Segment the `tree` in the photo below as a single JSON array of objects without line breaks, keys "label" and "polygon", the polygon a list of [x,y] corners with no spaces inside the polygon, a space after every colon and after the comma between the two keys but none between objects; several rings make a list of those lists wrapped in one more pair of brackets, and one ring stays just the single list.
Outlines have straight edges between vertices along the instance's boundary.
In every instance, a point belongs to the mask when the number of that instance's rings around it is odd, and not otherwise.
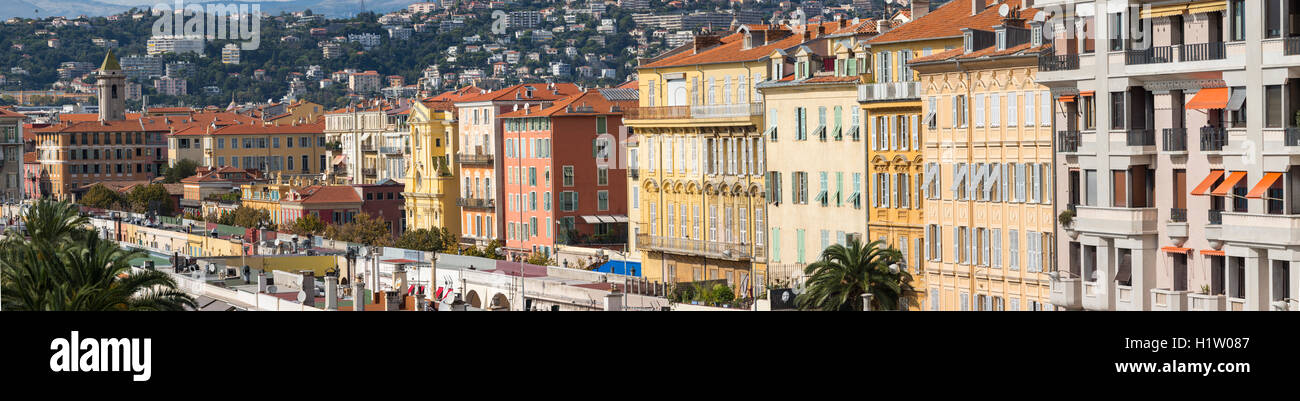
[{"label": "tree", "polygon": [[246,228],[254,228],[271,226],[270,215],[268,211],[244,206],[239,206],[233,212],[227,213],[223,213],[218,220],[219,224],[231,225]]},{"label": "tree", "polygon": [[127,203],[125,198],[119,193],[101,184],[96,184],[89,189],[86,194],[82,196],[78,203],[85,206],[102,209],[116,209]]},{"label": "tree", "polygon": [[824,249],[819,259],[805,268],[805,272],[808,276],[805,292],[796,297],[795,303],[800,309],[832,311],[839,310],[862,310],[862,293],[872,293],[872,310],[896,310],[901,298],[914,296],[911,285],[912,277],[906,270],[899,268],[903,255],[896,249],[887,247],[883,241],[874,241],[864,245],[854,237],[845,245],[836,244]]},{"label": "tree", "polygon": [[352,221],[342,224],[333,224],[326,228],[325,236],[331,239],[363,244],[369,246],[389,246],[392,242],[392,236],[387,222],[381,217],[371,217],[368,213],[363,212],[354,216]]},{"label": "tree", "polygon": [[[144,213],[150,210],[154,210],[160,215],[170,216],[173,212],[171,195],[163,185],[159,184],[144,186],[135,186],[127,197],[132,212]],[[156,210],[153,203],[152,202],[156,202]]]},{"label": "tree", "polygon": [[326,230],[326,226],[324,222],[314,214],[307,214],[297,219],[287,227],[290,233],[291,233],[303,236],[310,235],[320,235]]},{"label": "tree", "polygon": [[525,263],[540,266],[553,266],[557,265],[557,264],[554,258],[549,258],[539,252],[532,252],[529,256],[524,262]]},{"label": "tree", "polygon": [[189,159],[182,159],[171,167],[164,167],[163,174],[165,178],[164,183],[176,183],[185,178],[195,175],[198,163]]},{"label": "tree", "polygon": [[439,237],[442,243],[441,248],[443,252],[453,251],[454,252],[459,249],[459,237],[455,235],[446,227],[441,227],[437,230],[441,233]]},{"label": "tree", "polygon": [[421,228],[416,230],[408,231],[404,233],[399,237],[394,246],[399,248],[423,251],[428,252],[437,252],[443,250],[442,246],[443,244],[440,231],[425,229]]},{"label": "tree", "polygon": [[131,272],[130,261],[145,256],[143,252],[122,250],[115,241],[101,239],[85,226],[88,221],[73,204],[43,200],[28,210],[24,218],[32,238],[26,241],[20,236],[12,235],[0,242],[0,302],[6,310],[66,310],[89,311],[134,310],[180,310],[197,307],[193,297],[178,290],[175,282],[168,274],[156,271]]}]

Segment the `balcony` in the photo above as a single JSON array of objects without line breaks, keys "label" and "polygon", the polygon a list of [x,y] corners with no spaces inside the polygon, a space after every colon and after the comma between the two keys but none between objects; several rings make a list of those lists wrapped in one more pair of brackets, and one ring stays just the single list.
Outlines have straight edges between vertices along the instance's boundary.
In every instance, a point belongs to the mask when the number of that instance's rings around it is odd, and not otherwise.
[{"label": "balcony", "polygon": [[384,147],[380,147],[379,153],[386,155],[400,156],[405,153],[409,153],[409,150],[405,149],[402,147],[390,147],[386,146]]},{"label": "balcony", "polygon": [[1156,311],[1183,311],[1187,310],[1187,291],[1179,291],[1155,288],[1151,290],[1151,310]]},{"label": "balcony", "polygon": [[1132,129],[1127,131],[1126,140],[1126,146],[1155,146],[1155,136],[1153,130],[1145,129]]},{"label": "balcony", "polygon": [[1202,127],[1200,139],[1200,151],[1222,151],[1228,142],[1228,134],[1224,129],[1217,127]]},{"label": "balcony", "polygon": [[630,178],[634,180],[638,180],[640,176],[639,169],[635,168],[629,168],[628,170],[628,174]]},{"label": "balcony", "polygon": [[1267,214],[1232,212],[1221,212],[1222,218],[1222,238],[1227,241],[1266,245],[1291,246],[1300,244],[1300,215]]},{"label": "balcony", "polygon": [[458,198],[457,205],[462,207],[479,208],[485,208],[490,209],[495,208],[495,199],[467,198]]},{"label": "balcony", "polygon": [[1170,208],[1170,221],[1183,223],[1187,222],[1187,209],[1183,208]]},{"label": "balcony", "polygon": [[1149,49],[1141,50],[1129,50],[1125,52],[1125,61],[1126,65],[1139,65],[1165,63],[1173,61],[1173,46],[1157,46]]},{"label": "balcony", "polygon": [[1226,308],[1226,297],[1223,295],[1213,295],[1194,293],[1187,293],[1187,310],[1194,311],[1224,311]]},{"label": "balcony", "polygon": [[376,169],[372,168],[362,168],[361,170],[362,176],[372,177],[376,176]]},{"label": "balcony", "polygon": [[488,154],[472,154],[456,153],[456,162],[463,164],[492,164],[494,155]]},{"label": "balcony", "polygon": [[749,244],[740,244],[682,238],[675,238],[638,234],[637,239],[638,246],[647,250],[697,256],[738,261],[751,260],[764,257],[764,248],[759,246],[753,246]]},{"label": "balcony", "polygon": [[1038,64],[1039,70],[1043,72],[1064,71],[1079,69],[1079,54],[1065,54],[1063,55],[1044,55],[1039,57]]},{"label": "balcony", "polygon": [[1186,128],[1164,128],[1162,132],[1163,143],[1162,150],[1166,152],[1187,152],[1187,132]]},{"label": "balcony", "polygon": [[375,146],[373,144],[363,143],[360,147],[362,152],[375,152],[376,150]]},{"label": "balcony", "polygon": [[1171,208],[1169,221],[1166,224],[1166,234],[1172,238],[1187,238],[1189,235],[1187,219],[1187,209],[1177,208]]},{"label": "balcony", "polygon": [[1062,153],[1074,153],[1078,152],[1081,136],[1079,131],[1058,131],[1057,152]]},{"label": "balcony", "polygon": [[1078,212],[1074,225],[1077,231],[1087,233],[1130,236],[1153,234],[1157,232],[1157,222],[1158,208],[1132,208],[1084,206],[1076,206]]},{"label": "balcony", "polygon": [[858,102],[864,102],[892,101],[901,100],[913,100],[920,99],[921,89],[920,82],[910,81],[902,82],[888,82],[882,83],[862,84],[858,86]]},{"label": "balcony", "polygon": [[1227,50],[1225,42],[1209,42],[1207,43],[1185,44],[1179,46],[1179,61],[1184,62],[1188,62],[1214,60],[1222,60],[1227,58]]},{"label": "balcony", "polygon": [[1075,277],[1073,278],[1062,278],[1052,281],[1050,285],[1050,302],[1054,305],[1073,310],[1081,309],[1082,305],[1082,282],[1081,278]]},{"label": "balcony", "polygon": [[1089,310],[1110,310],[1113,306],[1111,302],[1116,287],[1113,280],[1107,280],[1103,281],[1096,280],[1092,281],[1081,281],[1082,289],[1081,294],[1083,308]]},{"label": "balcony", "polygon": [[630,119],[686,119],[691,118],[691,113],[690,106],[656,106],[654,107],[636,107],[628,109],[625,118]]}]

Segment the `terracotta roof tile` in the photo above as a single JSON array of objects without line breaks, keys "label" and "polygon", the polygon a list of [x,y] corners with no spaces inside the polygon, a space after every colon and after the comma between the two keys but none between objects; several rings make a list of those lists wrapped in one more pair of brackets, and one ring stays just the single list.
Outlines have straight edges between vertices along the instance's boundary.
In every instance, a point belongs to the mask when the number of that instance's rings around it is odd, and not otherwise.
[{"label": "terracotta roof tile", "polygon": [[[1006,0],[986,6],[984,10],[977,15],[971,16],[971,1],[960,0],[950,2],[921,17],[893,29],[868,41],[869,44],[877,44],[928,39],[953,38],[962,36],[962,29],[967,28],[989,30],[994,26],[1001,25],[1003,19],[998,10],[1001,4],[1006,4],[1014,8],[1023,6],[1024,0]],[[1021,18],[1027,21],[1032,19],[1038,10],[1032,9],[1021,10]]]}]

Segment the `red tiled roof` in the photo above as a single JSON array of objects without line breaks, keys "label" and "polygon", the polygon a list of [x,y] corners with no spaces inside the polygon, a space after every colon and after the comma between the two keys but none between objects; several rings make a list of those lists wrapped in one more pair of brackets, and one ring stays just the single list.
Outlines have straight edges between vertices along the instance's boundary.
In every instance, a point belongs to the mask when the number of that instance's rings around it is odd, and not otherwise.
[{"label": "red tiled roof", "polygon": [[[555,101],[580,92],[579,88],[574,83],[554,83],[554,93],[547,83],[527,83],[525,84],[517,84],[497,91],[461,98],[457,103],[473,102],[522,100],[533,101]],[[531,90],[531,97],[525,97],[525,93]]]},{"label": "red tiled roof", "polygon": [[[998,10],[1001,4],[1006,4],[1013,8],[1023,7],[1023,0],[1005,0],[1000,3],[986,6],[979,14],[972,16],[971,2],[964,0],[950,2],[921,17],[893,29],[868,41],[869,44],[877,44],[928,39],[953,38],[962,36],[962,28],[989,30],[994,26],[1002,24],[1003,19]],[[1026,9],[1021,11],[1020,17],[1026,21],[1032,20],[1038,9]]]},{"label": "red tiled roof", "polygon": [[297,191],[304,197],[301,203],[326,203],[349,202],[361,202],[361,198],[352,187],[344,186],[329,186],[313,185]]},{"label": "red tiled roof", "polygon": [[25,115],[10,110],[6,108],[0,108],[0,117],[18,118],[25,119],[26,117]]},{"label": "red tiled roof", "polygon": [[301,134],[324,133],[325,124],[317,121],[316,123],[292,125],[273,125],[251,124],[235,124],[226,126],[211,132],[214,135],[244,135],[267,134]]},{"label": "red tiled roof", "polygon": [[[621,111],[611,111],[611,106],[618,106],[623,110],[637,106],[637,100],[621,101],[610,101],[596,89],[590,89],[582,93],[557,101],[549,107],[543,109],[539,106],[534,106],[527,109],[522,109],[503,114],[499,117],[504,118],[545,116],[549,117],[575,115],[581,116],[610,115],[622,114]],[[570,105],[576,108],[586,106],[590,106],[594,112],[589,113],[577,112],[569,109]]]},{"label": "red tiled roof", "polygon": [[38,154],[35,152],[27,152],[25,153],[24,154],[24,163],[37,163],[38,161]]}]

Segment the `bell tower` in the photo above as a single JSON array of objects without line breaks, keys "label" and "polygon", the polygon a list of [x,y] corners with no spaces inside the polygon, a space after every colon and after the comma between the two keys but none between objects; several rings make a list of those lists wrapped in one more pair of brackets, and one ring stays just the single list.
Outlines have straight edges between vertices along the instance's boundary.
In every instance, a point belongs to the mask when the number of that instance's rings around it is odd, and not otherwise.
[{"label": "bell tower", "polygon": [[120,66],[119,60],[110,48],[96,76],[96,85],[98,89],[99,121],[103,122],[125,120],[125,98],[126,94],[125,83],[125,76]]}]

